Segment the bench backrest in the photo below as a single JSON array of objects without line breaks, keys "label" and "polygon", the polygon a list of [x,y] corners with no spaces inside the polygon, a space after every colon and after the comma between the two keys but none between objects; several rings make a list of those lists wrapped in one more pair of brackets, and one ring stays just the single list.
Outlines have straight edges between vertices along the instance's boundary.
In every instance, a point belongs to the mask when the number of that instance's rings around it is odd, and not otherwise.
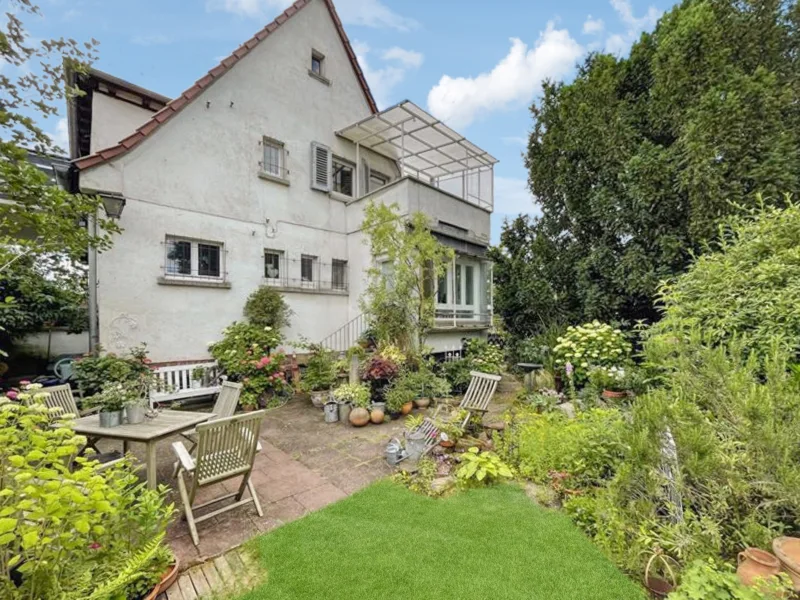
[{"label": "bench backrest", "polygon": [[[159,383],[159,389],[153,391],[152,397],[169,396],[192,389],[196,387],[204,390],[211,388],[220,389],[216,381],[219,375],[218,365],[214,362],[206,362],[180,365],[173,365],[157,367],[154,371]],[[203,375],[197,383],[193,385],[193,373],[198,367],[204,371]]]}]

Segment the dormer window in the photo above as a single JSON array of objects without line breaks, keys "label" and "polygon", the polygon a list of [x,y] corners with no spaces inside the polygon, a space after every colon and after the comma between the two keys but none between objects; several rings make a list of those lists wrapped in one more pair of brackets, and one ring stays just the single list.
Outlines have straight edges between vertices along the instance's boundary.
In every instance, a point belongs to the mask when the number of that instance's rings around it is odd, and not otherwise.
[{"label": "dormer window", "polygon": [[312,50],[310,67],[308,73],[313,77],[330,86],[330,82],[326,77],[326,73],[325,56],[321,53],[315,50]]}]

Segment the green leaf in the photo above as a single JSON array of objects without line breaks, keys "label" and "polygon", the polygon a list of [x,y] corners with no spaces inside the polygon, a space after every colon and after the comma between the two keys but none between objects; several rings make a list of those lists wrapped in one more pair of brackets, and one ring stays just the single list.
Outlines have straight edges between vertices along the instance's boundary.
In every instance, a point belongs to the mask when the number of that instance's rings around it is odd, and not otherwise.
[{"label": "green leaf", "polygon": [[39,539],[39,535],[37,531],[29,531],[24,533],[22,537],[22,547],[25,549],[29,549],[36,545]]},{"label": "green leaf", "polygon": [[75,522],[75,529],[79,532],[85,534],[90,531],[90,525],[88,521],[84,519],[80,519]]},{"label": "green leaf", "polygon": [[16,528],[18,521],[17,519],[6,517],[2,517],[4,518],[0,518],[0,534],[6,533],[12,531]]}]

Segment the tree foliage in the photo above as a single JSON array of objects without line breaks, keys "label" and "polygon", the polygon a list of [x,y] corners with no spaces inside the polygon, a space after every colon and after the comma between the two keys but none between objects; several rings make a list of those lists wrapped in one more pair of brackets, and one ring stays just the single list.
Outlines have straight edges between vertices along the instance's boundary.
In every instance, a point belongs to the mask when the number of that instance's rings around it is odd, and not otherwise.
[{"label": "tree foliage", "polygon": [[248,321],[254,325],[262,327],[269,327],[279,331],[284,328],[289,327],[293,312],[285,301],[283,295],[273,287],[266,285],[262,285],[249,296],[244,308],[244,314]]},{"label": "tree foliage", "polygon": [[754,206],[757,191],[776,204],[782,203],[782,193],[796,191],[800,180],[800,117],[798,97],[798,44],[800,13],[797,3],[778,0],[685,0],[663,16],[652,34],[643,34],[626,59],[592,53],[580,68],[572,84],[545,83],[542,99],[532,107],[533,126],[526,157],[530,188],[542,206],[541,218],[519,217],[504,226],[500,248],[495,251],[497,291],[495,305],[511,332],[519,336],[537,333],[547,322],[565,321],[658,319],[654,301],[659,282],[682,271],[705,242],[716,236],[716,224],[738,206]]},{"label": "tree foliage", "polygon": [[427,216],[419,212],[414,213],[407,219],[399,215],[397,204],[389,206],[371,201],[365,208],[362,226],[367,235],[365,242],[371,245],[371,254],[379,263],[368,270],[369,283],[362,300],[362,308],[369,317],[371,326],[381,341],[393,343],[406,350],[423,347],[427,335],[433,326],[435,317],[435,302],[433,294],[433,284],[444,272],[453,255],[453,251],[439,243],[431,233]]},{"label": "tree foliage", "polygon": [[[66,98],[74,97],[79,92],[67,84],[67,71],[84,72],[95,56],[96,41],[81,43],[71,39],[41,39],[31,36],[23,21],[41,16],[38,7],[29,0],[11,0],[0,25],[0,62],[6,66],[0,74],[0,195],[6,200],[0,204],[0,279],[6,289],[0,317],[0,326],[21,333],[37,330],[46,321],[65,320],[66,313],[80,311],[80,302],[74,298],[74,286],[55,276],[42,282],[41,266],[56,255],[59,261],[83,260],[90,245],[101,250],[110,247],[112,235],[120,230],[111,219],[97,217],[97,231],[86,226],[88,217],[100,214],[102,203],[99,197],[71,193],[55,185],[46,174],[29,162],[28,153],[52,154],[62,152],[42,127],[41,120],[57,116]],[[38,268],[26,268],[25,256],[34,261]],[[61,313],[56,319],[52,312]]]}]

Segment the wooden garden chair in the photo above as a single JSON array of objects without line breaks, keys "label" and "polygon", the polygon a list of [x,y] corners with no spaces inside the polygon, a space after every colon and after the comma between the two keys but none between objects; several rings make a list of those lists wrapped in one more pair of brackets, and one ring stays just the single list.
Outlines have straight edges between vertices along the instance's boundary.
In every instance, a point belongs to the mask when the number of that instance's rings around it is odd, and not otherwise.
[{"label": "wooden garden chair", "polygon": [[[458,406],[459,409],[468,411],[459,425],[463,429],[476,412],[482,416],[488,411],[488,406],[496,391],[502,376],[472,371],[470,373],[471,379],[467,390]],[[431,418],[426,417],[421,425],[408,434],[415,435],[421,434],[425,436],[425,447],[423,455],[427,454],[435,446],[439,443],[440,433],[435,421],[442,407],[440,404]]]},{"label": "wooden garden chair", "polygon": [[[230,417],[234,415],[237,407],[243,384],[234,382],[224,381],[218,394],[212,410],[212,415],[208,418],[211,421]],[[197,427],[180,434],[189,442],[188,451],[191,455],[197,444]],[[173,477],[176,477],[179,469],[179,462],[175,461]]]},{"label": "wooden garden chair", "polygon": [[[194,459],[181,441],[173,443],[173,448],[180,464],[178,474],[178,485],[192,539],[195,545],[200,545],[196,524],[228,511],[253,502],[259,517],[264,515],[250,477],[253,467],[258,444],[258,434],[266,411],[257,411],[221,419],[216,419],[197,426],[197,455]],[[224,495],[204,503],[193,506],[198,489],[241,476],[242,480],[237,492]],[[236,498],[234,503],[198,517],[193,513],[198,510],[231,498]],[[249,490],[250,498],[243,499],[245,489]],[[189,476],[188,486],[183,475]]]},{"label": "wooden garden chair", "polygon": [[[97,407],[83,411],[79,410],[69,383],[60,385],[42,388],[40,391],[47,394],[44,403],[49,408],[56,408],[61,410],[63,414],[71,414],[78,418],[95,412],[100,409]],[[87,438],[87,447],[91,448],[99,454],[102,454],[96,445],[99,438]]]}]

